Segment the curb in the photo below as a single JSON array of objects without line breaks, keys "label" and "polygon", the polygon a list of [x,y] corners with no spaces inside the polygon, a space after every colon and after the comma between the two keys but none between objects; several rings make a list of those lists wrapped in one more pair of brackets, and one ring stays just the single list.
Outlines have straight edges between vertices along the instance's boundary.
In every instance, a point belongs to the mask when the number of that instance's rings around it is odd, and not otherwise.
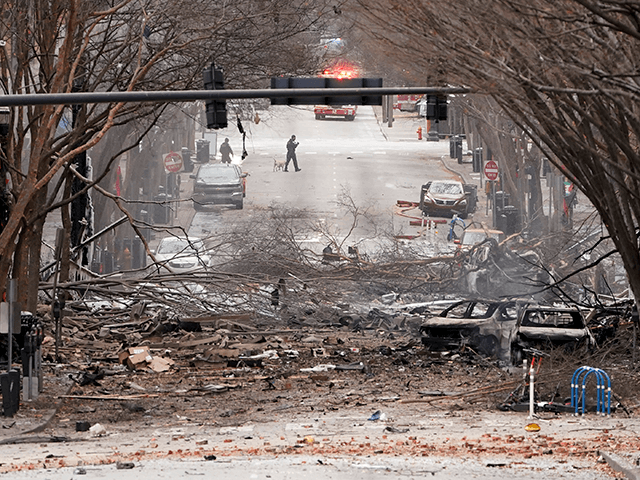
[{"label": "curb", "polygon": [[635,467],[624,458],[615,454],[598,451],[598,454],[602,456],[607,463],[614,471],[623,473],[628,479],[633,480],[640,480],[640,468]]}]

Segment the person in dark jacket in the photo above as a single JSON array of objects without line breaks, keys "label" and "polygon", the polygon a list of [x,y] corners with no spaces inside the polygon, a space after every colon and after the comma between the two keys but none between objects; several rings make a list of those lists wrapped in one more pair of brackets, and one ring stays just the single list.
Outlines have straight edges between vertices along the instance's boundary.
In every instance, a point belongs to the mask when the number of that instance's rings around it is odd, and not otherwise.
[{"label": "person in dark jacket", "polygon": [[287,154],[285,166],[284,171],[288,173],[288,166],[290,161],[292,161],[296,172],[302,170],[298,166],[297,159],[295,151],[299,144],[296,140],[296,136],[292,135],[286,146],[287,150]]},{"label": "person in dark jacket", "polygon": [[229,143],[229,138],[225,138],[224,142],[221,145],[219,150],[221,155],[221,162],[224,163],[231,163],[231,156],[233,156],[233,152]]}]

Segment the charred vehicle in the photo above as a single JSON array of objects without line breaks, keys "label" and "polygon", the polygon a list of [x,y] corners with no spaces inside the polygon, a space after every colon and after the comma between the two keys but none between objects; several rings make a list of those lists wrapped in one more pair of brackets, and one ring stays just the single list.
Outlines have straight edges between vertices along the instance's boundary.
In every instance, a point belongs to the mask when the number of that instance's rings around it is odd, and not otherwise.
[{"label": "charred vehicle", "polygon": [[424,321],[420,329],[422,342],[428,349],[436,351],[471,348],[483,354],[517,365],[527,356],[538,355],[551,348],[560,346],[570,351],[583,346],[587,348],[595,347],[596,343],[580,311],[575,309],[533,305],[514,301],[494,302],[471,300],[458,302],[447,308],[441,313]]},{"label": "charred vehicle", "polygon": [[519,364],[527,354],[537,354],[554,347],[563,347],[569,352],[581,347],[592,348],[596,346],[596,341],[589,329],[581,312],[577,309],[530,305],[523,309],[518,318],[517,327],[512,349],[512,364]]},{"label": "charred vehicle", "polygon": [[437,316],[425,320],[420,329],[423,344],[429,349],[437,351],[463,348],[468,346],[484,354],[508,361],[510,354],[513,335],[515,331],[518,317],[518,311],[516,302],[492,302],[471,300],[458,302],[447,308]]}]

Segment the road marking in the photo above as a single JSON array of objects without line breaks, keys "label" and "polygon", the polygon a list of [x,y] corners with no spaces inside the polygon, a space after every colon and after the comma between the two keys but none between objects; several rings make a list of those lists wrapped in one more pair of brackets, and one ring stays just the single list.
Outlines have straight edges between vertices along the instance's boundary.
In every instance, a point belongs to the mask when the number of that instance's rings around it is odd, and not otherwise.
[{"label": "road marking", "polygon": [[327,152],[327,154],[336,155],[340,154],[342,152],[336,151],[329,151],[331,152]]},{"label": "road marking", "polygon": [[386,155],[386,151],[374,151],[373,154],[376,155]]},{"label": "road marking", "polygon": [[317,152],[305,152],[306,155],[313,155],[317,154]]},{"label": "road marking", "polygon": [[361,154],[365,152],[362,151],[351,151],[352,154]]}]

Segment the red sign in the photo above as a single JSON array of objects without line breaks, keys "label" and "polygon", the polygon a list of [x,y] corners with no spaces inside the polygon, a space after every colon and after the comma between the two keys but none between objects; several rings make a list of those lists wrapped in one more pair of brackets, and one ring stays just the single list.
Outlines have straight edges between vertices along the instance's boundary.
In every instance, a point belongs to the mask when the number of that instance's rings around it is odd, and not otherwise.
[{"label": "red sign", "polygon": [[498,166],[496,162],[492,160],[489,160],[485,165],[484,169],[484,173],[487,179],[492,181],[496,180],[498,176],[499,170]]},{"label": "red sign", "polygon": [[176,173],[182,170],[183,164],[183,160],[181,154],[174,152],[170,152],[170,153],[163,155],[163,161],[166,173]]}]

